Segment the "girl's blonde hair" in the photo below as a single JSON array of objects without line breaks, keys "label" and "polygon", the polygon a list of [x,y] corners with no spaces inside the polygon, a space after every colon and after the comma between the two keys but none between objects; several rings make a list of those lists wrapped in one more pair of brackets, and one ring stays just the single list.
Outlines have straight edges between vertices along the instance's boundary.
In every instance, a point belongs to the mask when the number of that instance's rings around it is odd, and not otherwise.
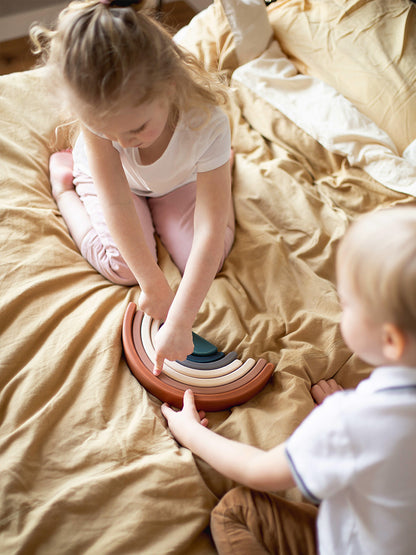
[{"label": "girl's blonde hair", "polygon": [[375,211],[362,217],[352,225],[341,242],[337,256],[337,272],[342,274],[367,311],[370,319],[379,323],[393,323],[404,331],[416,333],[416,206],[402,206]]},{"label": "girl's blonde hair", "polygon": [[207,106],[226,102],[227,97],[224,86],[219,79],[206,71],[194,56],[177,45],[165,28],[136,4],[128,7],[119,7],[96,0],[72,1],[60,14],[54,31],[37,24],[32,27],[30,33],[35,53],[41,53],[43,61],[50,70],[55,83],[63,83],[78,102],[82,103],[95,114],[104,116],[115,111],[130,102],[135,105],[147,102],[165,92],[170,84],[174,83],[173,103],[180,112],[193,107],[207,108]]}]

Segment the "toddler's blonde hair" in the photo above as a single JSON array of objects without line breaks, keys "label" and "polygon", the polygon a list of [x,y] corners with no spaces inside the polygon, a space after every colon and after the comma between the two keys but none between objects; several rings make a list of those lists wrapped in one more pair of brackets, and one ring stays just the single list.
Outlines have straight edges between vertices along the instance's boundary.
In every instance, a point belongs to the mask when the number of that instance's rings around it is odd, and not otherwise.
[{"label": "toddler's blonde hair", "polygon": [[367,311],[369,318],[378,323],[393,323],[404,331],[416,333],[416,206],[412,205],[378,210],[361,217],[349,228],[339,247],[337,257],[337,273],[343,275]]},{"label": "toddler's blonde hair", "polygon": [[149,101],[165,92],[169,84],[174,84],[173,104],[181,111],[194,107],[205,108],[209,105],[224,103],[227,97],[223,83],[204,69],[194,56],[175,44],[167,30],[137,5],[125,7],[107,5],[96,0],[73,1],[60,14],[54,31],[35,23],[30,33],[35,53],[41,53],[43,61],[50,70],[54,84],[62,83],[76,100],[99,116],[116,113],[128,103],[135,106]]}]

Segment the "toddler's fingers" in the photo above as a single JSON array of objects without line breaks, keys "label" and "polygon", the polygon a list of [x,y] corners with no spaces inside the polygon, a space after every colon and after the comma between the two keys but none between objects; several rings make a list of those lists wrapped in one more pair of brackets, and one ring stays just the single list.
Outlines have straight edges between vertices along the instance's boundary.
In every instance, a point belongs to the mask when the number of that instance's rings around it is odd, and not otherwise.
[{"label": "toddler's fingers", "polygon": [[331,379],[327,381],[325,380],[321,380],[311,388],[311,394],[313,398],[317,404],[321,404],[326,398],[335,392],[343,389],[337,383],[334,379]]},{"label": "toddler's fingers", "polygon": [[168,403],[163,403],[161,406],[161,411],[163,416],[168,420],[172,415],[176,413],[177,412],[173,410]]},{"label": "toddler's fingers", "polygon": [[196,411],[193,391],[191,389],[187,389],[184,393],[183,400],[183,408],[195,408]]},{"label": "toddler's fingers", "polygon": [[183,401],[183,410],[189,414],[189,415],[193,415],[195,417],[199,416],[199,414],[196,408],[194,394],[192,390],[191,389],[187,389],[184,394]]},{"label": "toddler's fingers", "polygon": [[207,417],[205,411],[201,410],[197,412],[199,413],[198,414],[200,419],[200,424],[206,427],[207,426],[209,422]]},{"label": "toddler's fingers", "polygon": [[332,392],[340,391],[344,391],[343,390],[342,386],[337,383],[335,379],[331,378],[332,379],[329,379],[327,383],[329,387]]},{"label": "toddler's fingers", "polygon": [[206,426],[208,425],[208,420],[206,417],[206,413],[202,410],[198,411],[196,407],[194,394],[191,389],[187,389],[184,394],[183,403],[183,411],[199,421],[201,425]]}]

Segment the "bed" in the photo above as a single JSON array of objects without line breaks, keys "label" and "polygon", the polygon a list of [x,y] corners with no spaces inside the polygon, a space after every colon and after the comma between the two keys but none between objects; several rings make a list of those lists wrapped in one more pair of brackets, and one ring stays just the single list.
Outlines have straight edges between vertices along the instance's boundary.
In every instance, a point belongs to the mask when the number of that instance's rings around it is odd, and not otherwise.
[{"label": "bed", "polygon": [[[211,69],[220,69],[229,81],[231,97],[228,109],[234,150],[233,191],[236,215],[236,240],[230,255],[214,282],[195,322],[195,331],[224,350],[238,352],[240,357],[264,357],[275,365],[273,376],[262,391],[243,405],[210,414],[210,426],[222,435],[265,448],[285,440],[314,407],[309,391],[312,383],[335,376],[344,387],[354,387],[372,370],[347,350],[339,331],[340,308],[335,288],[334,255],[348,224],[363,213],[383,207],[416,201],[416,8],[409,0],[278,0],[267,6],[260,0],[217,0],[180,31],[176,39]],[[122,351],[121,326],[127,304],[138,299],[138,288],[112,285],[91,268],[77,250],[52,197],[48,177],[48,158],[53,151],[72,146],[77,130],[75,124],[59,126],[64,121],[51,96],[42,68],[0,78],[0,281],[1,293],[0,316],[1,344],[0,371],[0,543],[2,554],[112,553],[117,554],[215,554],[209,531],[209,511],[233,484],[179,446],[171,436],[160,413],[160,402],[143,388],[130,372]],[[180,274],[160,244],[159,261],[172,286],[177,286]],[[296,489],[281,493],[292,500],[301,500],[300,492]]]}]

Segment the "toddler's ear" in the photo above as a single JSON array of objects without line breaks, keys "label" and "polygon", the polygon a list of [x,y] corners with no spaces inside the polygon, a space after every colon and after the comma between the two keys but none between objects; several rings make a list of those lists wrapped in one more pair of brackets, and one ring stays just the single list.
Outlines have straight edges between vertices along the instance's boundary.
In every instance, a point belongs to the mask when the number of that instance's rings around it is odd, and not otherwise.
[{"label": "toddler's ear", "polygon": [[389,323],[385,323],[382,328],[382,348],[384,357],[388,360],[392,362],[399,362],[403,355],[406,343],[406,338],[404,333],[397,325]]}]

